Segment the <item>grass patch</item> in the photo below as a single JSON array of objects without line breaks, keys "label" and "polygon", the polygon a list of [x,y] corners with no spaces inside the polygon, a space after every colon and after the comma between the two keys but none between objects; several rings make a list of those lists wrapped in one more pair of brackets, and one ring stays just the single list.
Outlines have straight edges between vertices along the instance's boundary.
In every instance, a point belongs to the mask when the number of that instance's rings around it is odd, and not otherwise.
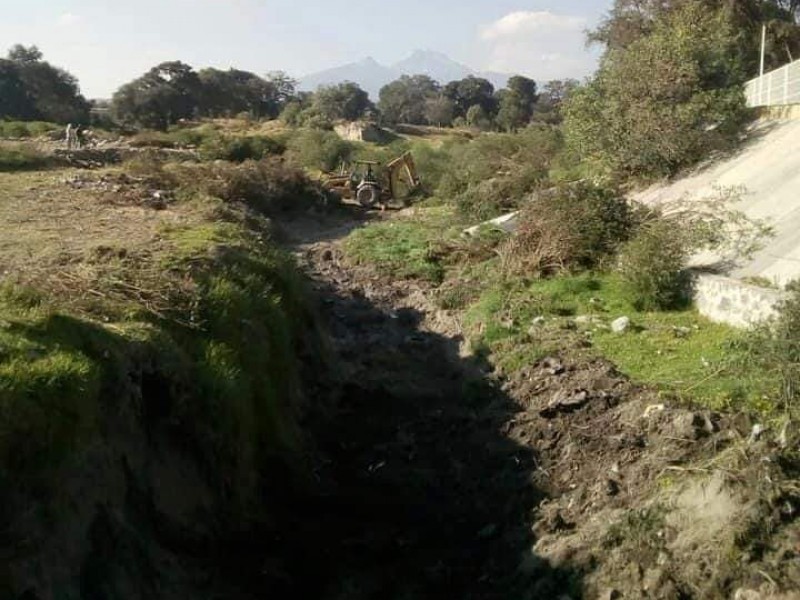
[{"label": "grass patch", "polygon": [[37,137],[49,134],[57,130],[61,130],[61,126],[53,123],[38,121],[6,121],[0,120],[0,138],[13,139]]},{"label": "grass patch", "polygon": [[[210,196],[179,183],[182,201],[170,209],[172,218],[148,225],[152,232],[145,236],[143,223],[130,223],[143,239],[115,237],[119,246],[109,247],[104,238],[116,232],[128,210],[108,219],[115,206],[94,204],[85,192],[80,199],[91,211],[103,206],[104,217],[85,223],[79,240],[104,239],[100,247],[90,241],[83,252],[73,254],[71,265],[80,263],[83,280],[64,278],[69,269],[58,263],[46,274],[47,263],[35,265],[43,286],[48,281],[80,287],[92,301],[91,310],[80,309],[72,292],[52,293],[52,288],[6,284],[0,292],[0,480],[23,489],[54,480],[51,473],[76,458],[87,444],[115,442],[103,438],[108,417],[130,419],[130,431],[171,431],[204,467],[211,482],[233,505],[233,510],[256,507],[261,479],[275,460],[292,463],[298,456],[300,439],[295,417],[300,393],[298,354],[301,345],[314,342],[315,321],[293,260],[272,242],[264,204],[257,198],[242,198],[250,205]],[[271,170],[259,170],[260,180],[272,181],[269,195],[290,194],[293,184]],[[29,203],[13,201],[6,206],[9,220]],[[155,310],[163,303],[170,310]]]},{"label": "grass patch", "polygon": [[0,145],[0,172],[9,172],[41,169],[47,167],[49,163],[48,157],[33,145],[24,143],[7,143]]},{"label": "grass patch", "polygon": [[399,218],[375,224],[356,230],[347,239],[344,246],[348,258],[356,264],[371,264],[382,274],[397,279],[419,279],[437,283],[441,283],[445,277],[446,265],[440,252],[442,243],[458,236],[460,229],[454,222],[454,213],[450,207],[432,207],[416,210],[412,218]]},{"label": "grass patch", "polygon": [[[779,385],[779,380],[743,360],[737,342],[747,334],[724,325],[712,323],[691,309],[669,312],[639,311],[627,295],[625,283],[617,276],[584,274],[528,282],[501,280],[490,285],[465,314],[465,324],[475,346],[492,355],[492,360],[508,372],[536,360],[546,353],[577,346],[578,340],[587,339],[593,344],[587,352],[605,357],[617,365],[621,371],[636,381],[654,386],[687,402],[697,402],[716,409],[742,409],[760,412],[769,412]],[[611,330],[610,323],[622,316],[630,317],[633,326],[626,332],[618,335]],[[533,320],[543,316],[545,323],[536,327]]]}]

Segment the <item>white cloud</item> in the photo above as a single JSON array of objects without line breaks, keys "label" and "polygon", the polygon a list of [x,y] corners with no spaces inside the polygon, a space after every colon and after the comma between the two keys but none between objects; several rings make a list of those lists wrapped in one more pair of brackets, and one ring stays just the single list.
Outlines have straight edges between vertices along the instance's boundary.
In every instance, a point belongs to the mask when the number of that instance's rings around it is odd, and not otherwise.
[{"label": "white cloud", "polygon": [[585,31],[590,25],[584,17],[543,11],[516,11],[508,14],[496,21],[482,27],[479,32],[479,38],[484,50],[484,67],[489,70],[530,75],[541,82],[551,79],[572,77],[581,78],[591,73],[596,64],[596,57],[585,48]]},{"label": "white cloud", "polygon": [[509,14],[482,29],[481,36],[484,40],[494,40],[558,30],[565,31],[582,31],[586,26],[586,21],[581,17],[566,15],[561,15],[546,11],[517,11]]},{"label": "white cloud", "polygon": [[62,27],[71,27],[81,23],[82,21],[82,17],[73,13],[66,12],[59,16],[57,20],[57,24]]}]

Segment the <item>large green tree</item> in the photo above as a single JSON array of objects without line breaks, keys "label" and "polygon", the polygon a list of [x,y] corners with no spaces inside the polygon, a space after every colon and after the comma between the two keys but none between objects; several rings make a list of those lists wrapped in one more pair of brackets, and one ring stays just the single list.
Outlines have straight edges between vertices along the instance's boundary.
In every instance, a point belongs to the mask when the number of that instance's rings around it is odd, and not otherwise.
[{"label": "large green tree", "polygon": [[648,26],[648,31],[622,46],[611,45],[603,58],[598,72],[592,81],[572,94],[565,107],[565,129],[568,146],[581,158],[606,172],[626,177],[668,175],[703,158],[711,151],[737,139],[746,111],[741,86],[744,77],[742,56],[737,29],[730,12],[723,8],[712,10],[702,0],[686,0],[680,8],[663,12]]},{"label": "large green tree", "polygon": [[202,90],[202,83],[198,75],[190,66],[178,61],[160,63],[139,78],[121,87],[112,97],[112,112],[119,121],[164,130],[170,125],[181,119],[193,117],[198,112]]},{"label": "large green tree", "polygon": [[378,106],[384,119],[391,123],[423,124],[427,121],[426,114],[426,102],[430,99],[439,97],[440,87],[438,83],[427,75],[403,75],[397,80],[386,85],[380,90]]},{"label": "large green tree", "polygon": [[43,60],[42,54],[36,46],[27,47],[17,44],[8,52],[8,59],[3,61],[0,70],[0,118],[39,119],[61,123],[87,121],[89,113],[89,102],[81,95],[78,83],[75,77]]},{"label": "large green tree", "polygon": [[443,90],[443,94],[454,103],[456,116],[466,118],[468,110],[475,105],[480,106],[484,114],[491,117],[496,113],[496,100],[494,96],[494,87],[488,80],[474,76],[470,76],[464,79],[448,83]]},{"label": "large green tree", "polygon": [[531,120],[538,96],[536,82],[526,77],[517,75],[510,78],[506,88],[496,96],[499,109],[495,120],[497,125],[508,131],[514,131],[528,124]]},{"label": "large green tree", "polygon": [[354,82],[345,82],[336,85],[320,87],[314,94],[311,109],[329,121],[342,120],[356,120],[363,117],[373,106],[367,93]]},{"label": "large green tree", "polygon": [[[800,29],[797,25],[800,20],[800,0],[702,0],[703,7],[710,12],[723,11],[734,28],[739,45],[737,50],[744,58],[743,67],[748,76],[756,76],[759,62],[760,38],[762,25],[767,25],[769,32],[767,39],[766,65],[767,69],[775,68],[800,57]],[[611,10],[598,28],[590,34],[590,41],[599,43],[611,50],[625,48],[643,36],[649,35],[654,29],[658,21],[698,0],[615,0]]]},{"label": "large green tree", "polygon": [[276,84],[250,72],[233,69],[225,71],[212,68],[202,69],[198,74],[201,86],[199,101],[200,112],[205,116],[230,116],[245,112],[256,118],[275,117],[279,114],[282,107],[282,96],[285,92],[278,89]]},{"label": "large green tree", "polygon": [[13,61],[0,59],[0,118],[5,118],[19,120],[29,120],[37,117],[33,101],[29,95],[19,72],[18,66]]}]

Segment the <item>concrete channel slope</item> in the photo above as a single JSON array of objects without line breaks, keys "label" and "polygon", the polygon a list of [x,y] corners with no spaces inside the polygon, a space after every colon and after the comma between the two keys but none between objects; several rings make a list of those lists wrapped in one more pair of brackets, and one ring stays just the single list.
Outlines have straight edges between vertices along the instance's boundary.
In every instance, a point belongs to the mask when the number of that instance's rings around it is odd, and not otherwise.
[{"label": "concrete channel slope", "polygon": [[736,154],[703,167],[691,174],[668,184],[655,186],[638,194],[637,199],[649,204],[686,198],[706,198],[714,196],[716,188],[742,187],[742,200],[735,206],[752,218],[765,219],[773,226],[775,234],[751,260],[730,269],[726,274],[732,278],[763,277],[780,286],[800,277],[800,119],[794,120],[763,120],[754,125],[748,140]]}]

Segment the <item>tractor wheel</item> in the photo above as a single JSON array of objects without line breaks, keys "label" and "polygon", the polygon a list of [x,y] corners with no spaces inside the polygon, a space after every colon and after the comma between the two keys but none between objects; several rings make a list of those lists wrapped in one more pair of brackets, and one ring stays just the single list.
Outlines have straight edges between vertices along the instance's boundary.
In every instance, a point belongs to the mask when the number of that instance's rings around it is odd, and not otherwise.
[{"label": "tractor wheel", "polygon": [[380,199],[380,191],[375,185],[363,185],[358,188],[356,195],[357,200],[361,206],[368,208],[374,206]]}]

